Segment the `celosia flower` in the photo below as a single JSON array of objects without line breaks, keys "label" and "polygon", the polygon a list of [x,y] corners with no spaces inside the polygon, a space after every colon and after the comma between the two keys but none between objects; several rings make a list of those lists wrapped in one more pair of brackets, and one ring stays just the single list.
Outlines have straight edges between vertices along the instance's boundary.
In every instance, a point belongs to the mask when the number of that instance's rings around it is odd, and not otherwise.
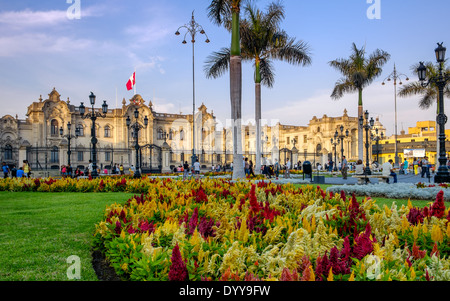
[{"label": "celosia flower", "polygon": [[444,196],[443,198],[444,192],[441,190],[438,194],[436,198],[436,201],[432,204],[431,209],[431,216],[436,216],[434,217],[440,218],[444,217],[445,213]]},{"label": "celosia flower", "polygon": [[189,276],[187,268],[185,263],[182,258],[179,248],[178,243],[173,249],[172,253],[170,270],[169,271],[168,275],[169,279],[169,281],[187,281],[189,280]]}]

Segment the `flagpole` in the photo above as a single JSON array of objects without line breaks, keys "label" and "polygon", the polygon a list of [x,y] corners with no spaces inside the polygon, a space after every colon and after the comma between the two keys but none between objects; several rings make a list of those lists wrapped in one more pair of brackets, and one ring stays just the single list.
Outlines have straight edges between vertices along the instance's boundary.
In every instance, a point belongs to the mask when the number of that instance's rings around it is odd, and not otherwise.
[{"label": "flagpole", "polygon": [[135,74],[135,78],[134,91],[134,95],[136,95],[136,67],[134,73]]}]

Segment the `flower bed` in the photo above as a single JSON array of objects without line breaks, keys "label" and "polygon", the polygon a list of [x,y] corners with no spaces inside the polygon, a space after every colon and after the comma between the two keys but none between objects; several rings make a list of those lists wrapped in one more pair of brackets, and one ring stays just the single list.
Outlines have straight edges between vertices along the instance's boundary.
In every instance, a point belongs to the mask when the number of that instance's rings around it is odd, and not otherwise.
[{"label": "flower bed", "polygon": [[[343,191],[348,194],[354,194],[357,196],[362,196],[379,197],[397,199],[433,200],[434,200],[437,194],[442,190],[447,191],[444,187],[432,185],[419,185],[404,183],[391,184],[381,183],[376,184],[366,185],[343,185],[328,187],[326,192],[337,193]],[[450,201],[450,194],[444,194],[444,201]]]},{"label": "flower bed", "polygon": [[102,252],[120,277],[125,280],[170,280],[217,281],[236,280],[240,281],[271,280],[295,281],[368,280],[450,280],[449,241],[450,233],[449,214],[443,202],[443,193],[439,193],[434,204],[420,210],[410,205],[379,208],[371,198],[367,198],[361,203],[343,193],[326,193],[318,187],[308,186],[302,190],[291,185],[280,185],[264,182],[233,182],[221,179],[207,179],[200,181],[174,181],[170,179],[162,179],[151,183],[147,194],[133,197],[124,204],[115,204],[106,208],[103,219],[96,226],[94,237],[94,249]]}]

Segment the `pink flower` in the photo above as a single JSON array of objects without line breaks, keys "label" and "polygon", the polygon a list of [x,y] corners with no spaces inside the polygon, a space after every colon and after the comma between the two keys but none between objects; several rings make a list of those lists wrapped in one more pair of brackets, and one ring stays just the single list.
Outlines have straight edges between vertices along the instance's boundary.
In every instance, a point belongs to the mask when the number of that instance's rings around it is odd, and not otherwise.
[{"label": "pink flower", "polygon": [[168,276],[169,277],[169,281],[187,281],[189,280],[189,276],[188,271],[186,265],[183,261],[179,248],[178,243],[174,248],[172,252],[171,262],[172,262]]}]

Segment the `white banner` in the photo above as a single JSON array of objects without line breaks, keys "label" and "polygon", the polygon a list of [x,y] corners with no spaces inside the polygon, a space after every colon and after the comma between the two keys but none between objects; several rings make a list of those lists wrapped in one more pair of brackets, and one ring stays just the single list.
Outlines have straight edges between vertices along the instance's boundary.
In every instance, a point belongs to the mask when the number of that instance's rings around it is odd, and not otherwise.
[{"label": "white banner", "polygon": [[421,158],[425,157],[426,153],[426,150],[424,149],[404,149],[404,157],[407,158]]}]

